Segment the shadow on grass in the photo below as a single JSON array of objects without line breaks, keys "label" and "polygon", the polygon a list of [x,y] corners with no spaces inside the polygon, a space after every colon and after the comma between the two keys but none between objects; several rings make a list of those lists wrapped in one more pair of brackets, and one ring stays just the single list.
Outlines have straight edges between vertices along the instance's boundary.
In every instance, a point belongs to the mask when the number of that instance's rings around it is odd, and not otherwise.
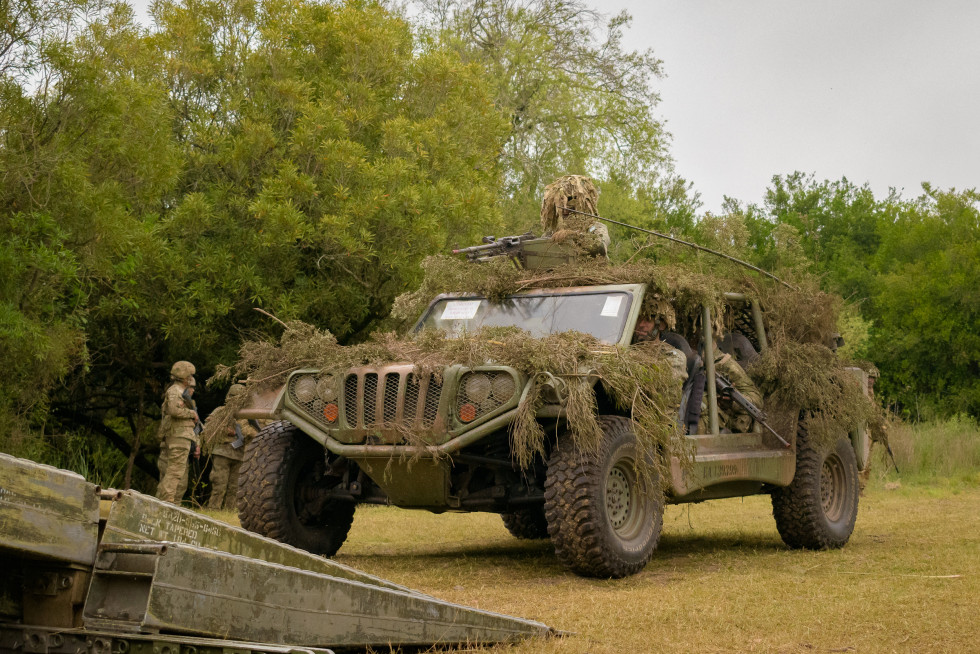
[{"label": "shadow on grass", "polygon": [[711,554],[728,552],[737,553],[746,551],[755,552],[771,552],[786,551],[789,549],[781,540],[774,528],[772,535],[762,534],[706,534],[672,535],[662,537],[658,549],[659,556],[700,553],[705,554]]},{"label": "shadow on grass", "polygon": [[[532,541],[516,540],[512,542],[488,544],[468,543],[434,545],[432,549],[409,548],[403,552],[393,551],[353,554],[344,558],[344,562],[359,567],[383,567],[389,570],[412,570],[421,567],[436,569],[457,568],[461,565],[471,570],[491,570],[508,577],[528,579],[575,578],[574,574],[564,568],[557,558],[550,539]],[[718,564],[718,560],[777,553],[789,551],[776,534],[769,536],[762,534],[693,534],[680,536],[673,535],[663,537],[645,572],[657,575],[668,569],[675,573],[688,569],[699,570]]]},{"label": "shadow on grass", "polygon": [[500,544],[461,543],[457,544],[441,544],[430,549],[408,548],[404,553],[398,552],[394,553],[388,552],[360,553],[350,556],[365,560],[398,558],[432,560],[465,558],[490,562],[494,559],[510,560],[516,558],[536,558],[544,556],[553,556],[554,551],[549,539],[532,541],[516,540],[512,543]]}]

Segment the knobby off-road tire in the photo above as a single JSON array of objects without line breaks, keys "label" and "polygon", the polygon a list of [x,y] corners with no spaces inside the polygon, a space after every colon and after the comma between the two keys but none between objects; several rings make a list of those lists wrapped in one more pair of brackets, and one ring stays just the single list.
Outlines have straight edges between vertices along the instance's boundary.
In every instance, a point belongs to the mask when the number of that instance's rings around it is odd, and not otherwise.
[{"label": "knobby off-road tire", "polygon": [[501,516],[504,524],[508,531],[516,538],[529,540],[549,538],[548,527],[543,507],[537,506],[515,511]]},{"label": "knobby off-road tire", "polygon": [[772,491],[773,513],[779,533],[783,541],[792,548],[823,549],[839,548],[845,545],[853,532],[858,510],[859,480],[856,458],[849,438],[843,436],[832,445],[819,449],[813,446],[805,430],[800,429],[797,441],[797,466],[795,476],[790,486]]},{"label": "knobby off-road tire", "polygon": [[241,470],[237,500],[240,521],[244,528],[254,532],[317,554],[329,557],[336,553],[345,540],[353,521],[356,503],[339,500],[328,500],[311,512],[310,492],[324,466],[324,448],[288,422],[275,422],[262,429],[247,446]]},{"label": "knobby off-road tire", "polygon": [[578,575],[602,578],[620,578],[639,572],[651,558],[659,540],[663,516],[663,494],[654,472],[646,482],[636,471],[637,456],[651,456],[640,452],[628,419],[612,416],[600,416],[599,420],[604,436],[598,454],[594,456],[581,453],[574,449],[570,435],[562,435],[549,460],[545,489],[545,512],[549,533],[559,560]]}]

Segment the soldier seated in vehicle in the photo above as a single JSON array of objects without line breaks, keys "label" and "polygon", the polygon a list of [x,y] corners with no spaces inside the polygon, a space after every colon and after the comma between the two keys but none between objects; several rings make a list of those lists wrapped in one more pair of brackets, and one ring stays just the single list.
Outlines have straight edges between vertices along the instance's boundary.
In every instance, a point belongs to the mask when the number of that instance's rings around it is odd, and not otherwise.
[{"label": "soldier seated in vehicle", "polygon": [[[715,343],[715,371],[727,379],[733,387],[759,409],[763,409],[764,398],[762,394],[746,372],[742,365],[748,365],[759,356],[749,340],[742,333],[729,334]],[[754,425],[753,419],[743,407],[725,396],[718,394],[718,409],[719,425],[722,430],[734,433],[742,433],[751,431]],[[706,422],[702,422],[702,428],[706,428]],[[702,420],[706,419],[703,413]]]},{"label": "soldier seated in vehicle", "polygon": [[632,344],[659,340],[667,345],[667,353],[674,376],[684,384],[689,378],[694,368],[697,356],[684,337],[675,332],[667,331],[667,322],[662,316],[642,315],[637,322],[632,340]]}]

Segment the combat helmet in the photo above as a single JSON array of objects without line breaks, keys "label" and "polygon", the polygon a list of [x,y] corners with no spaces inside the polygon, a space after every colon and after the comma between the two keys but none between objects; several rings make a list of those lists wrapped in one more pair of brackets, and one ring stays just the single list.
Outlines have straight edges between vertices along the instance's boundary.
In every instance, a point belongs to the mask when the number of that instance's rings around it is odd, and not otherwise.
[{"label": "combat helmet", "polygon": [[245,391],[245,386],[239,383],[235,383],[230,386],[227,392],[226,397],[226,401],[231,399],[236,396],[243,394]]},{"label": "combat helmet", "polygon": [[[174,363],[171,369],[171,377],[176,380],[183,380],[194,377],[193,376],[196,372],[195,366],[190,362],[182,360]],[[195,385],[192,380],[191,385]]]}]

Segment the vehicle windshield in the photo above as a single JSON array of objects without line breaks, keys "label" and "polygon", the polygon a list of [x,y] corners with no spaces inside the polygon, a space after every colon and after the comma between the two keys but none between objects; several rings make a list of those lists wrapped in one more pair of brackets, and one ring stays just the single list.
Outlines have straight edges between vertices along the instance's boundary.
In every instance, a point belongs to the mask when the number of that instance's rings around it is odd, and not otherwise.
[{"label": "vehicle windshield", "polygon": [[492,304],[486,298],[472,297],[443,298],[431,305],[416,329],[440,329],[456,337],[483,327],[512,326],[526,330],[536,337],[573,330],[592,335],[603,343],[616,344],[621,338],[632,300],[632,294],[624,291],[603,291],[562,294],[547,294],[514,296]]}]

